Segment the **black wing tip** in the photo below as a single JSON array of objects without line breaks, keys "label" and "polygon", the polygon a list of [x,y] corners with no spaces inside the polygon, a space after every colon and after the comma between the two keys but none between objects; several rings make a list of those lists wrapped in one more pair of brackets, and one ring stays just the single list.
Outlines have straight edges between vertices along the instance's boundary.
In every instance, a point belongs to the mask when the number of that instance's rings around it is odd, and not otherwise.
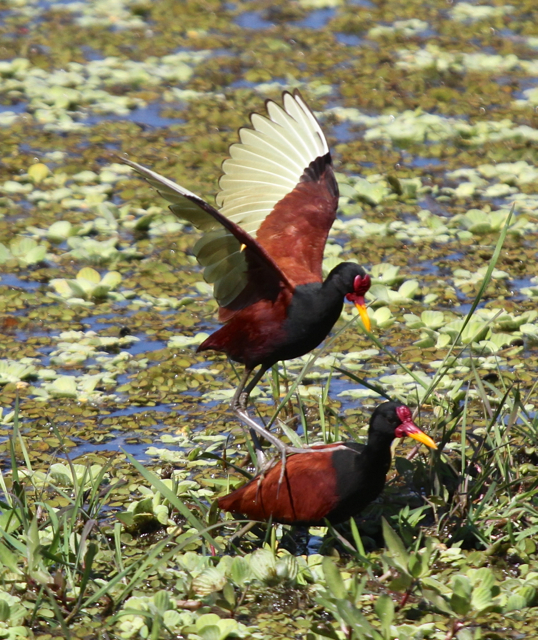
[{"label": "black wing tip", "polygon": [[329,152],[322,156],[319,156],[314,160],[305,169],[299,180],[300,183],[313,182],[319,182],[325,174],[325,183],[330,194],[334,197],[339,198],[339,190],[332,166],[332,158],[330,152]]}]

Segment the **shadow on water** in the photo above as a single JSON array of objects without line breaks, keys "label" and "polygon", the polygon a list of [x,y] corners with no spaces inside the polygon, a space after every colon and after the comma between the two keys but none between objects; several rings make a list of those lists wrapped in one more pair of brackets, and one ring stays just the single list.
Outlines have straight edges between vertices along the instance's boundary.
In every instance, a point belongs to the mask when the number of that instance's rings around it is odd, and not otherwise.
[{"label": "shadow on water", "polygon": [[0,274],[0,286],[4,286],[23,289],[29,291],[34,291],[42,287],[47,286],[40,282],[23,280],[12,274],[7,274],[3,273],[5,274]]},{"label": "shadow on water", "polygon": [[260,11],[249,11],[243,13],[235,18],[233,22],[240,27],[253,30],[264,30],[269,29],[275,26],[275,23],[265,19]]},{"label": "shadow on water", "polygon": [[[156,128],[163,128],[184,123],[183,119],[179,117],[175,118],[164,117],[159,114],[163,108],[171,108],[175,105],[169,104],[163,105],[161,102],[151,103],[144,107],[134,109],[126,115],[107,115],[107,120],[114,121],[123,121],[127,120],[137,124],[150,126]],[[102,122],[103,118],[98,114],[93,114],[85,119],[84,123],[88,125],[94,125]]]},{"label": "shadow on water", "polygon": [[326,26],[329,21],[333,18],[336,12],[334,8],[324,8],[313,11],[304,19],[294,23],[295,26],[303,28],[317,29],[321,29]]},{"label": "shadow on water", "polygon": [[[335,15],[335,9],[331,8],[316,9],[310,13],[304,18],[300,20],[290,22],[293,26],[301,28],[308,28],[316,30],[324,28],[327,24]],[[234,19],[234,23],[243,28],[254,30],[264,30],[272,28],[276,26],[276,21],[272,21],[264,17],[264,12],[260,11],[249,11],[241,14]]]},{"label": "shadow on water", "polygon": [[336,33],[335,36],[336,40],[340,43],[348,46],[357,47],[365,45],[366,42],[364,38],[354,34],[340,33]]}]

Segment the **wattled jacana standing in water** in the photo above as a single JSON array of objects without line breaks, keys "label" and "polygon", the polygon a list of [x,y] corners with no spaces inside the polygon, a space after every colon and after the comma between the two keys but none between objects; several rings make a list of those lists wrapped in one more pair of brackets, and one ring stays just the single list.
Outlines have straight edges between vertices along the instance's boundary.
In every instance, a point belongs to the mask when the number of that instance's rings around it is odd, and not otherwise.
[{"label": "wattled jacana standing in water", "polygon": [[[339,194],[328,146],[318,122],[298,91],[283,94],[283,107],[270,100],[266,102],[267,116],[251,114],[252,127],[239,130],[240,142],[230,146],[230,158],[223,163],[217,198],[218,210],[188,190],[136,163],[122,159],[144,177],[169,202],[171,211],[204,233],[193,249],[198,261],[204,268],[204,280],[214,284],[214,295],[219,305],[219,320],[225,324],[201,344],[197,351],[209,349],[226,353],[232,360],[245,364],[245,371],[231,403],[232,410],[250,427],[263,435],[283,452],[298,451],[287,446],[250,418],[246,410],[249,394],[266,371],[279,361],[302,356],[316,347],[325,339],[340,315],[345,297],[355,303],[366,329],[370,328],[364,297],[370,286],[370,276],[356,263],[343,263],[334,268],[323,282],[321,265],[327,236],[335,218]],[[259,371],[248,381],[256,366]]]},{"label": "wattled jacana standing in water", "polygon": [[266,520],[293,525],[323,525],[325,519],[335,525],[356,515],[382,492],[391,461],[391,444],[395,438],[408,436],[432,448],[437,448],[433,440],[414,424],[410,409],[405,405],[393,402],[386,402],[377,407],[371,417],[366,445],[350,442],[314,446],[308,451],[291,455],[287,459],[282,482],[280,482],[282,461],[275,465],[262,476],[257,476],[244,486],[217,501],[221,509],[234,513],[243,514],[253,520]]}]

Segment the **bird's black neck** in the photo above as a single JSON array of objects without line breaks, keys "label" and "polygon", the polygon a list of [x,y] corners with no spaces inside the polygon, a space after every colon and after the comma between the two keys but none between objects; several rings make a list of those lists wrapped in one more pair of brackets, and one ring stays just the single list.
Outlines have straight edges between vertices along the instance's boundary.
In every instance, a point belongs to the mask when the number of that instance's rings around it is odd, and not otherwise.
[{"label": "bird's black neck", "polygon": [[352,442],[354,448],[337,452],[333,456],[333,465],[336,471],[337,479],[337,492],[340,499],[339,504],[328,516],[333,523],[341,522],[358,513],[378,496],[383,489],[388,471],[391,463],[391,446],[392,439],[382,435],[369,433],[368,444],[362,447],[360,454],[356,454],[359,446]]},{"label": "bird's black neck", "polygon": [[287,340],[277,352],[271,355],[274,362],[300,356],[317,347],[326,337],[340,316],[343,307],[344,295],[324,283],[308,283],[296,287],[291,303],[287,310],[287,317],[282,328]]}]

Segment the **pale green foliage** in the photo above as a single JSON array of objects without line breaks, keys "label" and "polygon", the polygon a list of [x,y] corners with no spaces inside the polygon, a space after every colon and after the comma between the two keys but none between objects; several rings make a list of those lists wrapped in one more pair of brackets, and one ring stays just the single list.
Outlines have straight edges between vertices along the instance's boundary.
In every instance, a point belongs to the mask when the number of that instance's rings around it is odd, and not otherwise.
[{"label": "pale green foliage", "polygon": [[105,298],[119,285],[122,279],[121,275],[117,271],[108,272],[102,277],[94,268],[86,267],[79,271],[75,279],[51,279],[50,284],[54,289],[59,297],[72,304],[83,304],[95,300]]},{"label": "pale green foliage", "polygon": [[47,246],[39,244],[31,238],[21,237],[16,237],[11,240],[8,247],[0,243],[0,264],[7,262],[9,260],[15,260],[22,268],[42,262],[47,258]]}]

